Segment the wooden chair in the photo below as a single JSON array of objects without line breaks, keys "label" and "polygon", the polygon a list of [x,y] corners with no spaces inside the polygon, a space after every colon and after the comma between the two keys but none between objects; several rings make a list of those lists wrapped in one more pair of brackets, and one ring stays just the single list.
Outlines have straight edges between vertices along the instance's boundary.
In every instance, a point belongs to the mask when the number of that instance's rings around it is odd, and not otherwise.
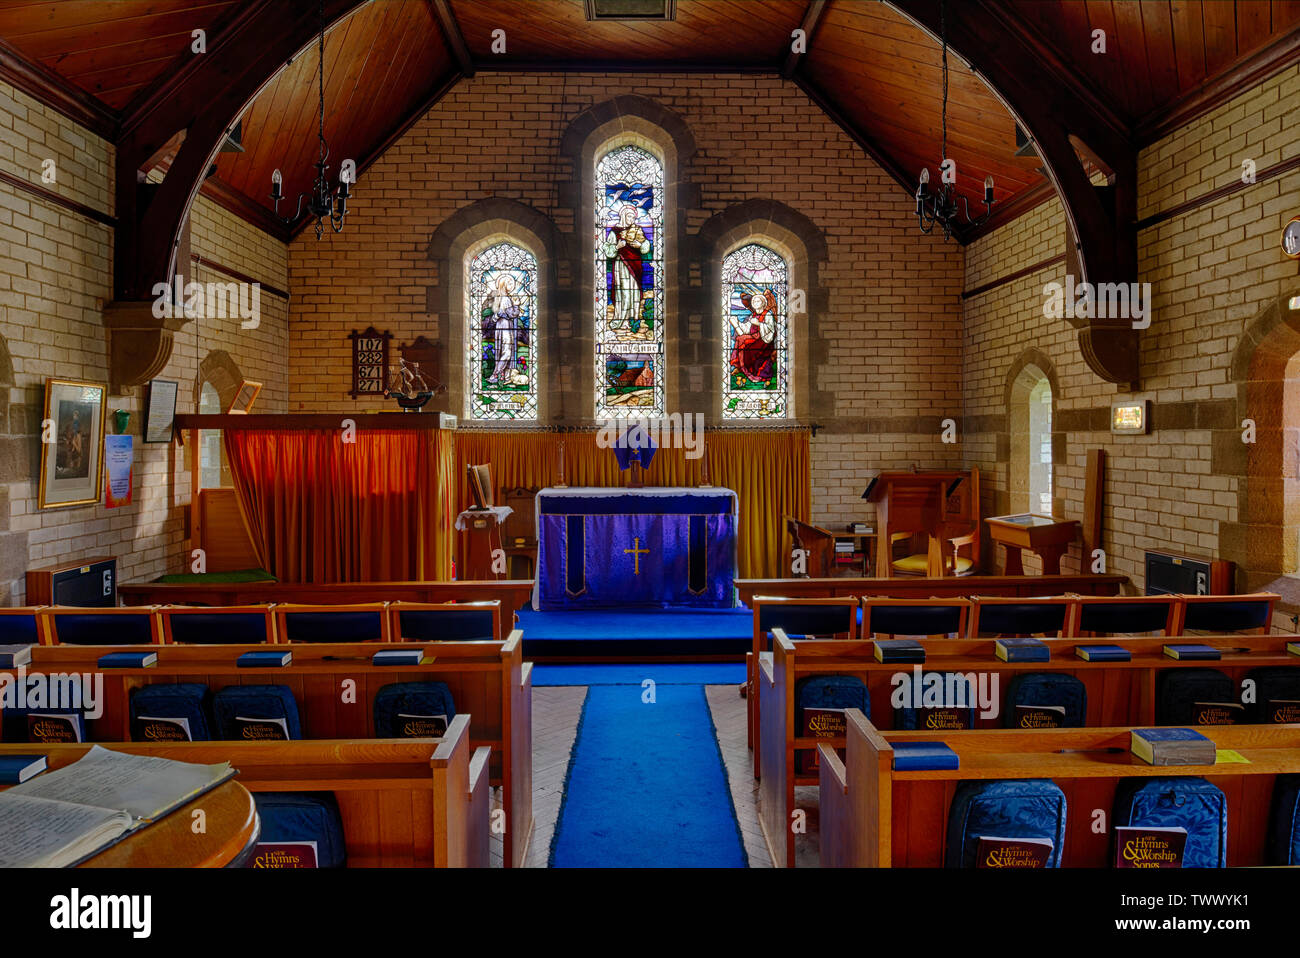
[{"label": "wooden chair", "polygon": [[54,645],[136,645],[161,644],[162,636],[157,606],[113,608],[50,606],[39,611],[39,616],[44,623],[47,644]]},{"label": "wooden chair", "polygon": [[[520,487],[504,491],[502,504],[510,507],[513,511],[502,524],[501,531],[503,546],[507,559],[509,577],[513,579],[531,579],[535,576],[538,547],[536,517],[536,489]],[[516,561],[526,567],[526,575],[516,568]]]},{"label": "wooden chair", "polygon": [[392,642],[387,601],[341,605],[277,604],[273,609],[276,641],[282,643],[309,642],[349,643],[354,642]]},{"label": "wooden chair", "polygon": [[0,645],[16,645],[49,644],[46,634],[46,626],[41,614],[48,606],[28,606],[24,607],[0,608]]},{"label": "wooden chair", "polygon": [[468,641],[493,640],[497,634],[501,610],[499,600],[464,603],[431,603],[399,602],[389,603],[390,632],[393,642]]},{"label": "wooden chair", "polygon": [[961,637],[965,635],[971,602],[962,598],[900,599],[871,597],[862,599],[862,620],[859,634],[864,638],[872,638],[877,635],[890,636],[897,635],[943,637]]},{"label": "wooden chair", "polygon": [[1174,635],[1180,597],[1171,595],[1117,597],[1073,596],[1076,608],[1073,636],[1143,634]]},{"label": "wooden chair", "polygon": [[969,638],[990,637],[1033,637],[1056,638],[1073,635],[1075,631],[1074,618],[1077,608],[1076,598],[1067,596],[1021,597],[1002,597],[976,596],[971,598],[971,610],[968,632]]},{"label": "wooden chair", "polygon": [[[978,470],[973,468],[967,472],[953,474],[961,478],[950,495],[914,497],[897,507],[878,510],[877,536],[885,537],[881,544],[889,558],[888,569],[880,562],[877,575],[929,576],[973,575],[978,569],[981,527]],[[900,558],[895,558],[894,547],[905,539],[913,542],[912,552]],[[924,552],[915,548],[918,538],[927,544]]]},{"label": "wooden chair", "polygon": [[159,611],[162,628],[162,641],[166,644],[243,644],[272,643],[276,642],[274,604],[267,605],[233,606],[214,608],[187,606],[164,606]]},{"label": "wooden chair", "polygon": [[1173,626],[1173,634],[1183,635],[1189,631],[1211,633],[1270,633],[1274,606],[1281,596],[1271,593],[1255,593],[1245,595],[1223,596],[1201,595],[1182,595],[1177,607],[1179,615]]}]

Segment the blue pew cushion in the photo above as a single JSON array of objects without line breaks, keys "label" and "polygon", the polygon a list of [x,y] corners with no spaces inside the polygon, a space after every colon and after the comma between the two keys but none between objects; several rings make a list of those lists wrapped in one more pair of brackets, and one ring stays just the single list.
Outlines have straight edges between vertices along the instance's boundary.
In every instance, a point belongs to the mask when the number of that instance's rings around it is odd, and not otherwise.
[{"label": "blue pew cushion", "polygon": [[925,605],[908,606],[904,605],[871,606],[869,627],[872,633],[911,635],[943,635],[960,632],[963,608],[959,606]]},{"label": "blue pew cushion", "polygon": [[302,738],[297,705],[290,688],[283,684],[226,686],[214,695],[212,702],[215,724],[222,740],[294,740]]},{"label": "blue pew cushion", "polygon": [[1081,605],[1079,627],[1082,631],[1095,633],[1100,635],[1113,634],[1163,632],[1168,624],[1169,604],[1161,602],[1145,603],[1128,603],[1118,600],[1113,603],[1090,603]]},{"label": "blue pew cushion", "polygon": [[949,812],[944,867],[955,868],[982,867],[978,861],[981,839],[1044,840],[1052,842],[1043,867],[1060,868],[1066,825],[1067,802],[1063,791],[1051,780],[1032,779],[1028,780],[959,781]]},{"label": "blue pew cushion", "polygon": [[1233,724],[1222,720],[1230,716],[1220,713],[1228,710],[1207,710],[1202,703],[1237,704],[1236,684],[1224,673],[1216,669],[1200,668],[1165,669],[1160,673],[1157,684],[1156,725],[1191,726],[1207,724]]},{"label": "blue pew cushion", "polygon": [[1274,865],[1293,866],[1300,865],[1300,774],[1278,775],[1275,784],[1269,827],[1268,847],[1269,863]]},{"label": "blue pew cushion", "polygon": [[268,642],[270,638],[267,634],[267,620],[265,614],[253,612],[242,613],[190,613],[168,616],[168,621],[173,641],[177,644],[254,644]]},{"label": "blue pew cushion", "polygon": [[380,688],[375,695],[373,706],[375,734],[381,738],[441,737],[456,714],[452,694],[446,683],[438,681],[389,683]]},{"label": "blue pew cushion", "polygon": [[1220,602],[1190,602],[1186,605],[1184,628],[1188,630],[1216,633],[1227,633],[1262,628],[1269,622],[1270,604],[1266,601],[1226,601]]},{"label": "blue pew cushion", "polygon": [[[901,696],[904,705],[894,707],[894,728],[900,730],[919,730],[934,731],[974,728],[977,699],[975,686],[962,673],[924,672],[919,685],[911,680],[917,674],[915,670],[908,675],[906,684],[894,689],[894,696]],[[933,686],[937,691],[928,697],[927,692]]]},{"label": "blue pew cushion", "polygon": [[1199,776],[1158,778],[1128,778],[1121,780],[1116,789],[1112,826],[1183,828],[1187,833],[1181,868],[1226,867],[1227,821],[1227,801],[1223,791]]},{"label": "blue pew cushion", "polygon": [[400,610],[398,616],[399,639],[407,641],[475,641],[496,639],[492,609],[468,607],[461,609],[439,610]]},{"label": "blue pew cushion", "polygon": [[254,798],[261,825],[259,840],[247,864],[250,868],[339,868],[346,865],[346,848],[341,817],[335,795],[327,793],[256,793]]},{"label": "blue pew cushion", "polygon": [[58,643],[66,645],[122,645],[151,644],[153,640],[153,612],[143,611],[137,614],[65,613],[53,617],[54,627]]},{"label": "blue pew cushion", "polygon": [[1087,692],[1083,682],[1075,676],[1060,673],[1033,672],[1015,674],[1008,686],[1004,707],[1004,726],[1008,728],[1077,728],[1084,726],[1087,709]]},{"label": "blue pew cushion", "polygon": [[284,639],[293,642],[319,642],[340,643],[378,641],[383,637],[383,612],[378,610],[372,611],[340,611],[321,612],[286,612],[284,617],[285,633]]},{"label": "blue pew cushion", "polygon": [[1300,665],[1294,666],[1277,666],[1256,668],[1247,673],[1246,679],[1254,681],[1255,700],[1250,706],[1250,721],[1257,724],[1287,724],[1300,723]]},{"label": "blue pew cushion", "polygon": [[131,736],[133,741],[148,742],[203,741],[211,739],[211,695],[207,686],[200,683],[162,683],[148,685],[134,690],[130,697]]},{"label": "blue pew cushion", "polygon": [[[870,702],[866,685],[858,677],[841,675],[807,676],[796,683],[795,694],[795,720],[797,732],[801,737],[830,739],[847,735],[844,711],[848,708],[859,708],[870,718]],[[799,749],[796,754],[797,759],[796,770],[802,774],[814,774],[819,768],[819,752],[815,749]]]},{"label": "blue pew cushion", "polygon": [[1062,603],[1026,603],[1022,604],[1001,604],[981,606],[979,612],[979,631],[981,635],[996,636],[1019,636],[1024,637],[1041,635],[1054,636],[1063,630],[1068,607]]}]

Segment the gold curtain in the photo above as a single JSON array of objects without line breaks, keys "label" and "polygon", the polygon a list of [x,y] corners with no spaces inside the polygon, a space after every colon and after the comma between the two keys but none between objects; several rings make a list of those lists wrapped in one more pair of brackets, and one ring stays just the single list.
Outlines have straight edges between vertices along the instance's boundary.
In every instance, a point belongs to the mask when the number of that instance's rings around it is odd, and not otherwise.
[{"label": "gold curtain", "polygon": [[[707,460],[710,483],[736,491],[739,502],[738,543],[738,575],[743,578],[784,576],[788,572],[782,569],[783,515],[806,521],[810,518],[810,465],[809,434],[806,429],[783,430],[719,430],[706,433],[706,455],[697,459],[688,459],[683,448],[659,448],[649,469],[642,472],[645,486],[696,486],[703,480],[703,465]],[[625,485],[627,473],[620,472],[612,450],[596,446],[596,431],[572,433],[471,430],[456,432],[457,512],[471,503],[464,467],[471,464],[489,464],[498,503],[504,489],[549,487],[558,481],[560,443],[564,442],[565,480],[569,486],[617,487]]]},{"label": "gold curtain", "polygon": [[454,438],[450,432],[421,429],[358,430],[354,442],[342,442],[338,429],[287,429],[226,430],[224,439],[240,508],[262,566],[283,581],[316,583],[440,579],[450,578],[455,457]]}]

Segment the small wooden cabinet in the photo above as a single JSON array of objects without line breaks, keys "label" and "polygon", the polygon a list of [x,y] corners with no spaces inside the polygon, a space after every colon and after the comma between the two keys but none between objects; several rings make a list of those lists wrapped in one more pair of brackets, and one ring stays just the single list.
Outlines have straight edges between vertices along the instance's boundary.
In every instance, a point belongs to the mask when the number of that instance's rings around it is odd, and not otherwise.
[{"label": "small wooden cabinet", "polygon": [[26,605],[60,605],[98,607],[114,607],[117,603],[117,558],[109,556],[70,561],[27,571],[26,576]]}]

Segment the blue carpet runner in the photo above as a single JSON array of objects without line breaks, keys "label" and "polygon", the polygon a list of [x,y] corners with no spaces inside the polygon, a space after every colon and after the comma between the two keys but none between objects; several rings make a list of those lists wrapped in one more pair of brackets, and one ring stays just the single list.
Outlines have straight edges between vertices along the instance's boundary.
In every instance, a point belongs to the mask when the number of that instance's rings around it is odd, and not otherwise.
[{"label": "blue carpet runner", "polygon": [[741,658],[751,647],[752,613],[747,607],[731,610],[697,610],[677,609],[558,611],[541,612],[526,608],[519,611],[518,627],[524,631],[524,658],[547,657],[643,657],[661,655],[727,655]]},{"label": "blue carpet runner", "polygon": [[[703,685],[656,684],[654,704],[645,703],[640,683],[633,685],[595,685],[589,688],[568,769],[563,800],[550,851],[550,867],[747,867],[747,860]],[[640,666],[643,675],[654,667]]]}]

